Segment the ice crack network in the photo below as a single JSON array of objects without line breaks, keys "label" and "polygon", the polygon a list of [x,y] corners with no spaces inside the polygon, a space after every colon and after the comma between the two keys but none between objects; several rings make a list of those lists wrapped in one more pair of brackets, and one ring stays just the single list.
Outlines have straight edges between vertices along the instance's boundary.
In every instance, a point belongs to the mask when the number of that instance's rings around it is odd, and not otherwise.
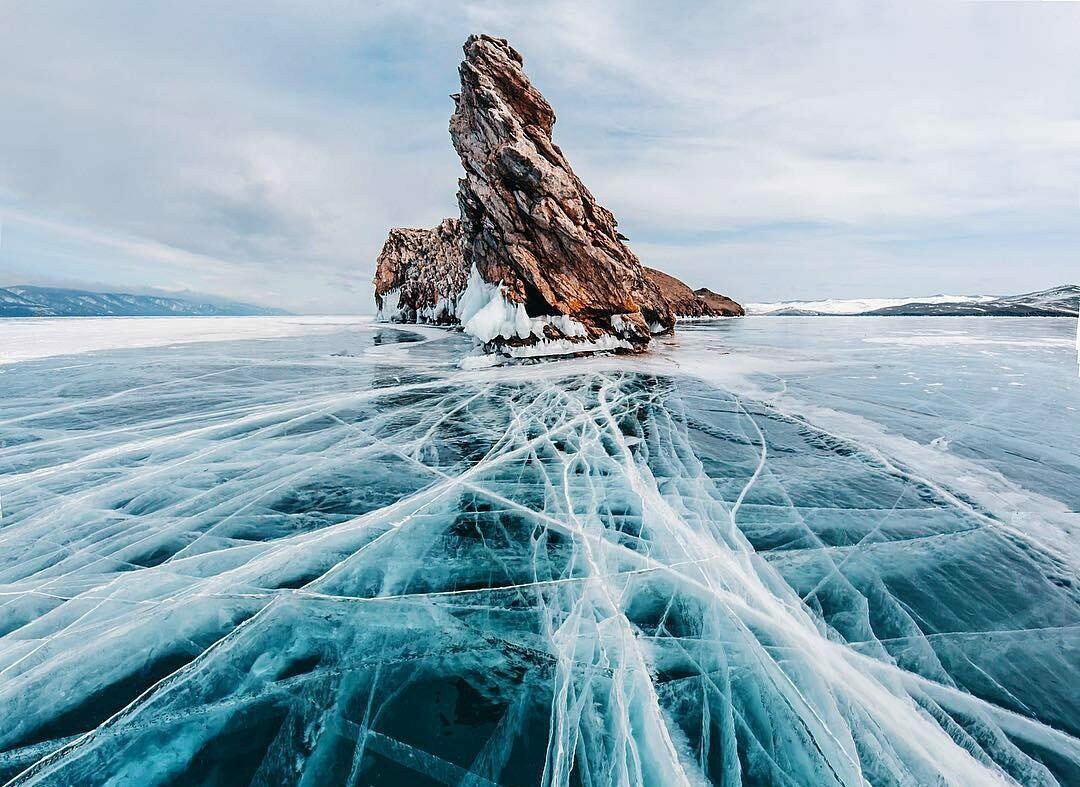
[{"label": "ice crack network", "polygon": [[[140,350],[103,355],[93,370],[14,369],[0,430],[4,509],[0,548],[0,777],[19,785],[129,784],[792,785],[1064,784],[1080,763],[1075,712],[1034,686],[1066,666],[1056,654],[1076,651],[1073,591],[1048,581],[1021,545],[910,473],[772,404],[685,378],[621,369],[605,363],[462,371],[421,336],[372,327],[368,353],[296,352],[293,339],[230,352]],[[1038,610],[1025,608],[1014,583],[1045,601]],[[1002,672],[988,669],[989,654],[1017,662]]]}]

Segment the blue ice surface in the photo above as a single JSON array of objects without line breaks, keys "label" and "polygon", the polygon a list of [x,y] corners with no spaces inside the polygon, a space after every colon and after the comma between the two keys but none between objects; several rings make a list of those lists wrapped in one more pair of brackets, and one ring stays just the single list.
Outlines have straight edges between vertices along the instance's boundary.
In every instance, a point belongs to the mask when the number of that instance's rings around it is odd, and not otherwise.
[{"label": "blue ice surface", "polygon": [[1080,599],[1077,586],[1080,430],[1075,320],[990,318],[748,318],[686,325],[645,358],[597,358],[469,371],[458,366],[472,345],[459,333],[370,325],[334,334],[109,351],[0,366],[0,779],[23,785],[267,785],[1080,784]]}]

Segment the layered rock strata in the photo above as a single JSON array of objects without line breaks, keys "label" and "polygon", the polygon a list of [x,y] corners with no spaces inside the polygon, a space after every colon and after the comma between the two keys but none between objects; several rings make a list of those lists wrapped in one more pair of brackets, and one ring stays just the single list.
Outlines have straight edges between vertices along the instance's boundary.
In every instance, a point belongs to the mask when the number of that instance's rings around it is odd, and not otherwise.
[{"label": "layered rock strata", "polygon": [[468,272],[462,253],[458,219],[448,218],[432,229],[392,228],[378,257],[374,285],[379,319],[395,322],[457,324],[458,299],[466,287]]},{"label": "layered rock strata", "polygon": [[465,60],[460,64],[461,92],[454,97],[456,107],[450,122],[450,135],[466,172],[458,189],[464,256],[472,271],[459,315],[465,329],[487,343],[510,348],[546,342],[570,349],[645,349],[653,333],[672,329],[674,316],[666,302],[645,275],[643,267],[618,232],[614,215],[597,203],[552,140],[555,112],[523,72],[521,55],[504,40],[475,34],[464,44]]}]

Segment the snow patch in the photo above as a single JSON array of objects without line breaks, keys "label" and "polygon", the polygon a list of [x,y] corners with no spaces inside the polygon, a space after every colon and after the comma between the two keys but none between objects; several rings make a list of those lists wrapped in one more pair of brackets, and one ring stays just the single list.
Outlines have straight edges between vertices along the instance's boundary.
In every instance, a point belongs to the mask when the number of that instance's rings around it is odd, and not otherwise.
[{"label": "snow patch", "polygon": [[0,319],[0,364],[13,363],[41,358],[101,351],[193,343],[288,337],[329,333],[370,324],[371,316],[237,317],[166,316],[162,317],[108,317],[10,318]]},{"label": "snow patch", "polygon": [[474,265],[471,271],[466,288],[458,300],[456,314],[465,332],[485,343],[501,338],[507,340],[515,338],[526,340],[532,338],[543,339],[545,326],[550,325],[567,337],[587,337],[587,331],[582,324],[568,315],[529,316],[523,304],[510,302],[503,294],[501,284],[492,284],[483,280]]},{"label": "snow patch", "polygon": [[488,368],[500,365],[503,361],[498,355],[492,354],[483,354],[481,355],[468,356],[459,360],[458,367],[464,370],[472,370]]},{"label": "snow patch", "polygon": [[834,299],[757,303],[749,303],[745,305],[747,315],[764,315],[783,310],[793,310],[814,312],[833,315],[853,315],[894,306],[900,306],[912,303],[927,304],[958,303],[968,303],[973,304],[986,303],[999,299],[995,296],[983,295],[974,296],[936,295],[922,297],[892,298]]},{"label": "snow patch", "polygon": [[952,333],[948,334],[914,334],[865,337],[861,340],[867,343],[917,347],[934,346],[943,347],[961,345],[992,345],[1022,348],[1047,348],[1071,346],[1071,341],[1052,337],[1023,339],[1001,339],[979,336]]}]

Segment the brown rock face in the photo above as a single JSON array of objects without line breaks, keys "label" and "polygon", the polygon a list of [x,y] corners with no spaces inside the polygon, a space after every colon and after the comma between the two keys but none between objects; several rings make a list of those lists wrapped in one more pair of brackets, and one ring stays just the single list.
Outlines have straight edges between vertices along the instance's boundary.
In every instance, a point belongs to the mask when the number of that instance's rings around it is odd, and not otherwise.
[{"label": "brown rock face", "polygon": [[726,316],[744,316],[744,309],[734,301],[704,288],[695,291],[680,280],[661,271],[645,267],[646,275],[659,291],[677,317],[692,318]]},{"label": "brown rock face", "polygon": [[713,316],[745,316],[745,311],[744,307],[735,301],[728,297],[714,292],[706,288],[701,288],[694,291],[694,294],[704,302],[712,312]]},{"label": "brown rock face", "polygon": [[440,324],[453,324],[457,322],[455,312],[458,297],[465,288],[468,272],[462,253],[458,219],[447,218],[433,229],[392,229],[378,257],[374,282],[376,304],[381,318],[397,322],[424,322]]},{"label": "brown rock face", "polygon": [[[450,124],[451,137],[467,174],[458,183],[464,258],[488,284],[501,284],[502,295],[511,306],[522,304],[529,318],[556,318],[544,322],[544,338],[584,342],[612,335],[633,350],[645,349],[651,333],[671,329],[674,315],[618,232],[615,217],[595,201],[552,140],[555,112],[522,71],[522,58],[505,40],[474,34],[464,45],[465,58],[460,67],[461,89]],[[566,333],[558,315],[569,316],[585,329]],[[513,337],[499,335],[493,343],[505,343]],[[517,343],[535,341],[518,336]]]},{"label": "brown rock face", "polygon": [[690,287],[680,280],[661,271],[646,267],[645,271],[648,278],[658,290],[673,312],[678,317],[694,317],[709,316],[708,308],[704,302],[694,294]]}]

